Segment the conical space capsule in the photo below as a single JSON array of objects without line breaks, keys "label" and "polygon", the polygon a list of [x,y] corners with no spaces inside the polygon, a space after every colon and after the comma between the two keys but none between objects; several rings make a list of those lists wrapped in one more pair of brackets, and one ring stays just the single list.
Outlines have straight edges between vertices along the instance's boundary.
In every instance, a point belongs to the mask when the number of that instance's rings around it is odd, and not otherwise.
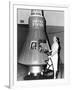
[{"label": "conical space capsule", "polygon": [[28,35],[26,39],[23,47],[22,52],[19,58],[18,63],[20,63],[26,65],[40,65],[46,63],[44,61],[48,59],[48,56],[42,51],[46,49],[49,50],[49,46],[47,38],[45,25],[46,24],[45,19],[43,13],[43,11],[42,10],[38,10],[34,9],[32,10],[31,11],[31,15],[29,17],[29,30]]}]

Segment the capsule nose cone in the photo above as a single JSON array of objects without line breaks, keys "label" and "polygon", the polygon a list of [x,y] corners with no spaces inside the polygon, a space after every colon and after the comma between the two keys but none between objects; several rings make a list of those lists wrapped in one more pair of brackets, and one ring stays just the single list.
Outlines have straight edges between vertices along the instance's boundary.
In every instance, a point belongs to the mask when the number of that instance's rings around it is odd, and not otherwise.
[{"label": "capsule nose cone", "polygon": [[42,15],[42,10],[34,9],[31,10],[31,15],[37,15],[42,16],[43,14]]}]

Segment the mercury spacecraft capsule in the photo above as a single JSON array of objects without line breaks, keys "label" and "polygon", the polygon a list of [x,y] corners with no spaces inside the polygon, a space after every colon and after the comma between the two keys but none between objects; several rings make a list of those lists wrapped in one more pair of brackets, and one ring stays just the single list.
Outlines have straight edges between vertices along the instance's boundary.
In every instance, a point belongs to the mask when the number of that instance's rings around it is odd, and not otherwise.
[{"label": "mercury spacecraft capsule", "polygon": [[46,30],[45,25],[46,25],[46,21],[44,17],[43,12],[42,10],[34,9],[32,10],[31,11],[31,15],[29,17],[28,22],[29,26],[29,30],[28,35],[25,41],[21,54],[18,60],[18,63],[25,64],[23,65],[28,65],[29,67],[29,71],[30,73],[34,73],[35,75],[40,72],[42,71],[42,66],[46,64],[44,61],[48,59],[48,58],[47,54],[46,54],[42,51],[46,49],[49,50],[49,47],[48,38],[46,34]]}]

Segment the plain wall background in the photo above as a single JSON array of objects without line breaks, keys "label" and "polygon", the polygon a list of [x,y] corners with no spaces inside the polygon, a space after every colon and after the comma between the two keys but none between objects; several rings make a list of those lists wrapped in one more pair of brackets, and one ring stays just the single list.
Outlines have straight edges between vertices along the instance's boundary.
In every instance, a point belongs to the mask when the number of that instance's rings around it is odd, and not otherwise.
[{"label": "plain wall background", "polygon": [[[44,10],[44,16],[46,20],[46,25],[55,26],[64,26],[64,12],[62,11],[58,11],[48,10]],[[17,9],[17,15],[18,13],[17,21],[18,19],[18,24],[21,24],[20,20],[24,20],[24,24],[28,24],[28,19],[31,13],[31,10],[25,9]]]}]

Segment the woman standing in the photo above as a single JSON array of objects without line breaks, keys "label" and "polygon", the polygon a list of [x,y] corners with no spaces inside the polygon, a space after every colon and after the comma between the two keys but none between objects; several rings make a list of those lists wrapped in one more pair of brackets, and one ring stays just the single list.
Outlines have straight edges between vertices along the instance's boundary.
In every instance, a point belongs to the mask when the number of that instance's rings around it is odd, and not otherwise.
[{"label": "woman standing", "polygon": [[59,50],[58,40],[56,36],[53,37],[53,42],[50,52],[52,52],[50,57],[49,55],[48,58],[51,58],[53,63],[54,69],[54,79],[56,79],[57,68],[58,62],[58,48]]}]

